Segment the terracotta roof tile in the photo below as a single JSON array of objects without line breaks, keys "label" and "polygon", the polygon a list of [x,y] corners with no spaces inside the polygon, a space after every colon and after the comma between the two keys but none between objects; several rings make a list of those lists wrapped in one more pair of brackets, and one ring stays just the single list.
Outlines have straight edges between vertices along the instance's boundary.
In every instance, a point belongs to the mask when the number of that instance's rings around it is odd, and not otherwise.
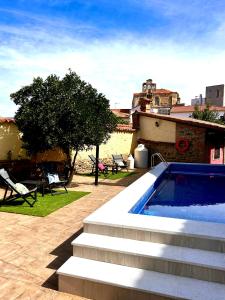
[{"label": "terracotta roof tile", "polygon": [[112,112],[117,116],[123,118],[129,118],[130,110],[131,109],[111,109]]},{"label": "terracotta roof tile", "polygon": [[131,132],[135,132],[136,130],[132,128],[132,124],[118,124],[116,130],[117,131]]},{"label": "terracotta roof tile", "polygon": [[[157,89],[152,91],[153,94],[169,94],[176,93],[178,92],[171,91],[167,89],[163,89],[164,88],[160,89]],[[147,95],[149,93],[145,92],[141,92],[139,93],[135,93],[132,95],[136,96],[143,97]]]},{"label": "terracotta roof tile", "polygon": [[191,125],[199,127],[216,129],[220,130],[225,131],[225,125],[221,125],[217,123],[214,123],[206,121],[195,119],[194,118],[176,117],[175,116],[158,114],[142,112],[136,112],[136,114],[143,116],[159,119],[161,119],[178,123],[182,123]]},{"label": "terracotta roof tile", "polygon": [[[176,106],[172,107],[171,112],[172,113],[179,113],[190,112],[194,112],[195,108],[195,106],[191,106],[191,105],[189,106]],[[225,111],[225,107],[211,106],[210,109],[210,111]],[[206,105],[201,105],[203,106],[199,106],[200,110],[204,110],[206,107]]]},{"label": "terracotta roof tile", "polygon": [[6,117],[8,118],[0,117],[0,123],[11,123],[9,122],[15,123],[15,119],[14,118]]},{"label": "terracotta roof tile", "polygon": [[156,89],[156,90],[152,92],[155,94],[166,94],[177,93],[166,89]]}]

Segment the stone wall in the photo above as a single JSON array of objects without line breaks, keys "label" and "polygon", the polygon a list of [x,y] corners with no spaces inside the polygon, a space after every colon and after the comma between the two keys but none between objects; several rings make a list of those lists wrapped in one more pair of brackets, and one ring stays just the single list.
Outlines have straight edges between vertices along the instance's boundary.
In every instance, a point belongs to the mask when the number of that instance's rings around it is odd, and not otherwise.
[{"label": "stone wall", "polygon": [[[83,173],[91,173],[92,171],[92,165],[93,165],[90,159],[86,159],[82,160],[77,160],[76,163],[75,169],[74,173],[76,174]],[[112,165],[113,164],[112,158],[104,158],[100,160],[105,164],[110,165]],[[127,161],[128,155],[123,155],[124,160]]]},{"label": "stone wall", "polygon": [[206,89],[206,104],[208,104],[216,106],[224,106],[224,85],[222,84],[223,85],[207,86]]},{"label": "stone wall", "polygon": [[177,123],[176,126],[176,141],[183,138],[189,141],[189,146],[187,150],[184,154],[180,154],[177,150],[177,154],[176,156],[178,161],[204,163],[208,162],[208,150],[206,142],[206,129],[204,128]]}]

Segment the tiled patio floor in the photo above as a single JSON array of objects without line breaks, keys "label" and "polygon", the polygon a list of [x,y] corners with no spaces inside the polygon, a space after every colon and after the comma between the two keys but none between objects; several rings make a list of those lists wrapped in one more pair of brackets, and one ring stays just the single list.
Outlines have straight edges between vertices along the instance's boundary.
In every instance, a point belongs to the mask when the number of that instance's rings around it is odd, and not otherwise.
[{"label": "tiled patio floor", "polygon": [[[0,300],[8,299],[44,299],[85,299],[83,298],[61,293],[57,291],[57,277],[55,273],[58,268],[72,255],[72,250],[71,241],[82,232],[82,222],[84,218],[126,187],[143,173],[139,171],[138,173],[123,179],[114,181],[105,179],[100,181],[100,183],[97,187],[93,185],[93,178],[75,175],[71,190],[91,191],[90,194],[64,207],[44,218],[13,214],[0,212],[0,225],[1,231],[0,235],[1,239],[0,246]],[[2,190],[0,190],[0,196],[2,196]]]}]

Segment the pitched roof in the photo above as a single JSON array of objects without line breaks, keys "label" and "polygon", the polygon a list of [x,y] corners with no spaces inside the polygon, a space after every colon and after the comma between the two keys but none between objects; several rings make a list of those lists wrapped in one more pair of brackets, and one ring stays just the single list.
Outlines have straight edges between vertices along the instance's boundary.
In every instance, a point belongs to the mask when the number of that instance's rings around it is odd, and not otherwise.
[{"label": "pitched roof", "polygon": [[[170,91],[171,90],[160,88],[162,89],[156,89],[152,91],[152,93],[157,95],[158,94],[171,94],[176,93],[178,92]],[[137,96],[142,97],[146,96],[148,93],[147,91],[145,92],[134,93],[133,96]]]},{"label": "pitched roof", "polygon": [[130,110],[131,109],[111,109],[111,110],[117,117],[124,118],[129,118]]},{"label": "pitched roof", "polygon": [[9,122],[15,123],[15,119],[14,118],[6,117],[7,118],[3,117],[0,117],[0,123],[11,123]]},{"label": "pitched roof", "polygon": [[155,94],[166,94],[177,93],[166,89],[157,89],[152,92]]},{"label": "pitched roof", "polygon": [[221,125],[219,124],[201,120],[195,119],[193,118],[177,117],[169,115],[165,115],[152,113],[140,112],[136,112],[136,114],[143,116],[144,116],[157,119],[162,119],[168,121],[179,123],[182,123],[198,127],[208,128],[215,129],[223,131],[225,131],[225,125]]},{"label": "pitched roof", "polygon": [[[194,112],[195,108],[195,106],[191,106],[191,105],[189,106],[176,106],[172,107],[171,112],[172,113],[181,113],[190,112]],[[225,107],[211,106],[209,108],[210,111],[225,111]],[[206,107],[206,105],[201,105],[203,106],[199,106],[200,110],[204,110]]]}]

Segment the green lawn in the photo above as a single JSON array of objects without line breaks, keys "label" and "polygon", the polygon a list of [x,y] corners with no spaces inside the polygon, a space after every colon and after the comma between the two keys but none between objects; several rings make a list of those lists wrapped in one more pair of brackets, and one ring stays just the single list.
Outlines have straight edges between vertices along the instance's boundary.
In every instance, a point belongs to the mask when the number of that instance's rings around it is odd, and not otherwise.
[{"label": "green lawn", "polygon": [[74,191],[70,191],[67,193],[61,194],[57,194],[53,196],[50,194],[45,194],[43,198],[38,192],[38,195],[37,200],[35,203],[33,207],[30,207],[25,201],[24,203],[22,199],[18,199],[9,203],[5,203],[0,206],[0,211],[2,212],[6,212],[22,214],[42,217],[46,216],[51,213],[64,206],[72,202],[77,200],[82,197],[90,193],[86,192]]},{"label": "green lawn", "polygon": [[[114,180],[119,179],[121,179],[129,176],[135,174],[135,172],[122,172],[118,171],[118,173],[113,174],[110,172],[105,176],[104,174],[100,173],[99,174],[99,178],[106,179]],[[96,175],[90,174],[80,173],[77,175],[89,176],[93,177]]]}]

